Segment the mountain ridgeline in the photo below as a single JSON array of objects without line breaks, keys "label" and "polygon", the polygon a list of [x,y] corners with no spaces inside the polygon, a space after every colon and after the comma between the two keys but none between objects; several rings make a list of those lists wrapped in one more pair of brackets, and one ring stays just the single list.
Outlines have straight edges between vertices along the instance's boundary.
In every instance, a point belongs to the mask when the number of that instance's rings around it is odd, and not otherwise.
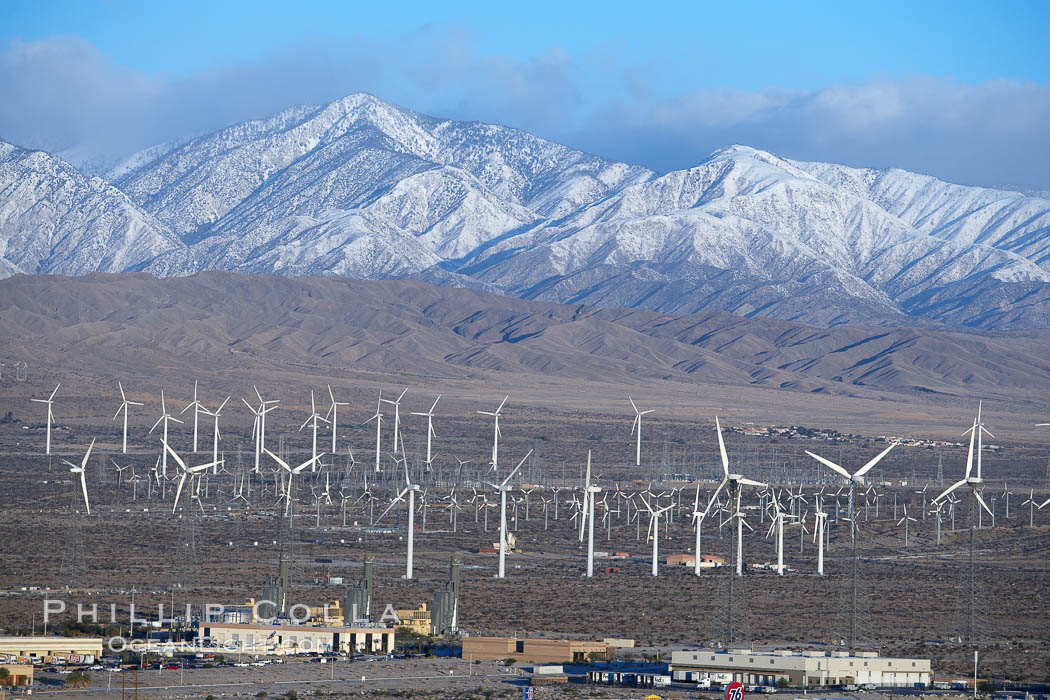
[{"label": "mountain ridgeline", "polygon": [[430,118],[359,93],[322,106],[299,107],[135,156],[104,179],[87,177],[53,156],[0,143],[0,275],[142,271],[158,276],[184,276],[212,269],[291,276],[344,276],[363,279],[417,278],[433,284],[464,287],[534,300],[682,314],[718,310],[827,327],[856,323],[1014,330],[1050,328],[1050,201],[1014,192],[963,186],[900,170],[869,170],[788,160],[742,145],[721,149],[694,167],[661,175],[638,166],[605,160],[509,127]]}]

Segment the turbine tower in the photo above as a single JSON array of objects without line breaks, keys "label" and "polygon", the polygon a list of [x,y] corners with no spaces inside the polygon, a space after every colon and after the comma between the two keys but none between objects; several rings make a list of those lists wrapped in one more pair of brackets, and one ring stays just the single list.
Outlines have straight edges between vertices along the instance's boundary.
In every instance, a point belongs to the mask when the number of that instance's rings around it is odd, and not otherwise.
[{"label": "turbine tower", "polygon": [[[412,483],[410,478],[406,459],[400,458],[404,468],[406,486],[391,502],[379,517],[378,521],[398,502],[403,500],[406,493],[409,495],[408,508],[407,551],[405,579],[411,580],[413,576],[415,496],[421,486]],[[425,528],[425,517],[424,519],[424,530]]]},{"label": "turbine tower", "polygon": [[221,411],[230,399],[228,395],[225,400],[221,403],[215,411],[210,411],[202,405],[201,410],[204,414],[214,417],[213,436],[213,450],[212,461],[217,464],[213,469],[213,473],[218,473],[218,444],[221,438],[219,427],[219,420]]},{"label": "turbine tower", "polygon": [[338,421],[337,412],[339,406],[348,406],[349,402],[336,402],[330,383],[327,387],[330,396],[331,404],[328,415],[331,415],[332,437],[331,452],[334,456],[337,451],[337,433],[338,429],[337,425]]},{"label": "turbine tower", "polygon": [[[400,441],[400,421],[399,412],[400,402],[407,392],[407,387],[395,400],[381,399],[379,401],[394,405],[394,411],[395,409],[393,436],[394,434],[393,446],[393,450],[392,454],[397,455]],[[403,445],[402,450],[403,453]]]},{"label": "turbine tower", "polygon": [[326,418],[317,413],[314,393],[311,389],[311,413],[307,420],[302,425],[299,430],[301,431],[308,425],[312,424],[312,454],[314,461],[311,467],[311,472],[316,471],[316,460],[318,455],[317,448],[318,421],[328,422]]},{"label": "turbine tower", "polygon": [[195,379],[194,386],[193,399],[191,403],[186,406],[180,413],[181,414],[193,407],[193,446],[192,453],[198,453],[198,418],[200,410],[202,406],[198,399],[198,381]]},{"label": "turbine tower", "polygon": [[114,421],[123,410],[124,414],[123,423],[122,453],[127,454],[127,449],[128,413],[129,406],[133,405],[140,406],[144,405],[143,403],[131,401],[127,399],[121,383],[118,380],[118,386],[122,399],[122,403],[115,413],[113,419]]}]

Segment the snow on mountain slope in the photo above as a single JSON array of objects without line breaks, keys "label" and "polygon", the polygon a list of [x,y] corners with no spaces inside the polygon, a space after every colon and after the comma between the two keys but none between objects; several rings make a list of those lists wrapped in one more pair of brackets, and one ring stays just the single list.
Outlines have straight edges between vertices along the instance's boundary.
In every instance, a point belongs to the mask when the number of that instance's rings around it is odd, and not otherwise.
[{"label": "snow on mountain slope", "polygon": [[0,140],[0,260],[0,276],[9,276],[18,272],[33,274],[39,273],[82,274],[98,271],[116,272],[137,268],[161,253],[185,249],[183,244],[149,214],[141,210],[121,192],[100,178],[89,178],[68,164],[42,152],[22,149]]},{"label": "snow on mountain slope", "polygon": [[[299,107],[180,143],[146,150],[119,167],[117,185],[156,219],[129,205],[142,221],[130,228],[137,243],[111,260],[96,250],[51,261],[39,269],[145,269],[157,275],[185,275],[208,269],[375,278],[413,276],[439,284],[465,286],[535,299],[689,313],[712,308],[824,325],[858,322],[972,325],[989,329],[1050,326],[1050,201],[1017,193],[956,185],[901,170],[878,171],[788,160],[744,145],[722,148],[694,167],[660,175],[640,167],[608,161],[504,126],[439,119],[403,109],[366,94],[354,94],[326,105]],[[182,238],[171,239],[164,224]],[[156,241],[143,232],[160,231]]]},{"label": "snow on mountain slope", "polygon": [[1040,264],[1050,263],[1050,204],[1047,200],[1014,192],[946,183],[935,178],[897,169],[878,170],[858,169],[832,164],[798,162],[797,166],[813,174],[829,185],[867,198],[888,212],[925,233],[960,244],[980,244],[1015,253]]},{"label": "snow on mountain slope", "polygon": [[[1002,281],[1050,282],[1050,271],[1015,253],[983,245],[943,239],[913,227],[850,188],[834,188],[790,162],[751,148],[733,147],[717,152],[702,165],[629,186],[553,225],[533,228],[490,247],[458,271],[504,286],[513,293],[546,300],[639,306],[662,311],[693,312],[713,305],[739,313],[785,313],[784,304],[769,297],[777,291],[813,285],[818,274],[826,295],[863,302],[863,313],[889,317],[900,313],[899,299],[976,275],[987,275]],[[692,280],[711,274],[708,269],[731,271],[733,281],[722,275],[722,292],[733,289],[729,300],[723,292],[717,298]],[[677,284],[683,292],[677,300],[654,291],[662,283]],[[625,286],[624,273],[629,270],[633,280]],[[789,303],[791,318],[798,309]]]},{"label": "snow on mountain slope", "polygon": [[[282,188],[305,189],[296,177],[348,170],[348,164],[370,173],[374,194],[397,183],[397,165],[407,159],[456,167],[473,175],[481,185],[505,202],[534,209],[538,214],[565,213],[605,195],[628,180],[650,177],[650,171],[640,167],[610,162],[514,129],[486,124],[445,121],[405,110],[365,94],[354,94],[324,106],[294,108],[264,120],[243,123],[187,143],[152,163],[131,172],[117,183],[134,199],[180,233],[189,234],[214,223],[239,206],[241,210],[282,208],[281,215],[309,213],[286,207],[297,203],[288,199],[267,202],[262,194],[248,199],[257,190],[274,193],[272,178],[279,178]],[[357,205],[353,199],[368,195],[362,188],[332,192],[326,206],[349,209]],[[374,177],[386,173],[386,179]]]}]

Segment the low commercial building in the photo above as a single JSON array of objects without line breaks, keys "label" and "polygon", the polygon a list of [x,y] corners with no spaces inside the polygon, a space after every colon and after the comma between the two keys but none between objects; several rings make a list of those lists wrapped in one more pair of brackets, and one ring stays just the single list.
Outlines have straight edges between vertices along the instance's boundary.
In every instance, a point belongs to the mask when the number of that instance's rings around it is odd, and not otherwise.
[{"label": "low commercial building", "polygon": [[363,627],[205,623],[202,635],[215,644],[231,650],[246,653],[283,655],[304,652],[389,653],[394,650],[395,630],[389,627]]},{"label": "low commercial building", "polygon": [[673,652],[670,668],[674,680],[689,682],[709,678],[722,683],[737,681],[747,685],[774,685],[782,681],[797,687],[816,687],[871,683],[880,687],[914,687],[918,685],[929,686],[933,680],[930,659],[881,657],[876,652],[857,652],[787,651],[755,652],[737,649],[733,650],[694,650]]},{"label": "low commercial building", "polygon": [[103,641],[102,637],[18,636],[0,636],[0,662],[16,664],[33,663],[32,659],[41,659],[36,663],[73,664],[91,664],[102,655]]},{"label": "low commercial building", "polygon": [[612,661],[616,655],[616,648],[604,642],[573,640],[539,639],[520,639],[501,637],[469,637],[462,640],[462,658],[472,660],[498,660],[508,658],[513,658],[520,662],[538,664],[581,663],[592,661]]}]

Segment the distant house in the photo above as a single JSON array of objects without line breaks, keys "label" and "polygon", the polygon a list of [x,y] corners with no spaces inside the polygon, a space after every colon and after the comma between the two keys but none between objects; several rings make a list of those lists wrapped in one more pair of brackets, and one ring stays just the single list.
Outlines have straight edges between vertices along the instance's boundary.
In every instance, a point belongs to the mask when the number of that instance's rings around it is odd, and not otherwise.
[{"label": "distant house", "polygon": [[[666,566],[673,566],[693,567],[695,564],[695,557],[691,554],[674,554],[666,557]],[[701,555],[700,568],[712,568],[719,567],[724,565],[724,558],[716,555]]]}]

